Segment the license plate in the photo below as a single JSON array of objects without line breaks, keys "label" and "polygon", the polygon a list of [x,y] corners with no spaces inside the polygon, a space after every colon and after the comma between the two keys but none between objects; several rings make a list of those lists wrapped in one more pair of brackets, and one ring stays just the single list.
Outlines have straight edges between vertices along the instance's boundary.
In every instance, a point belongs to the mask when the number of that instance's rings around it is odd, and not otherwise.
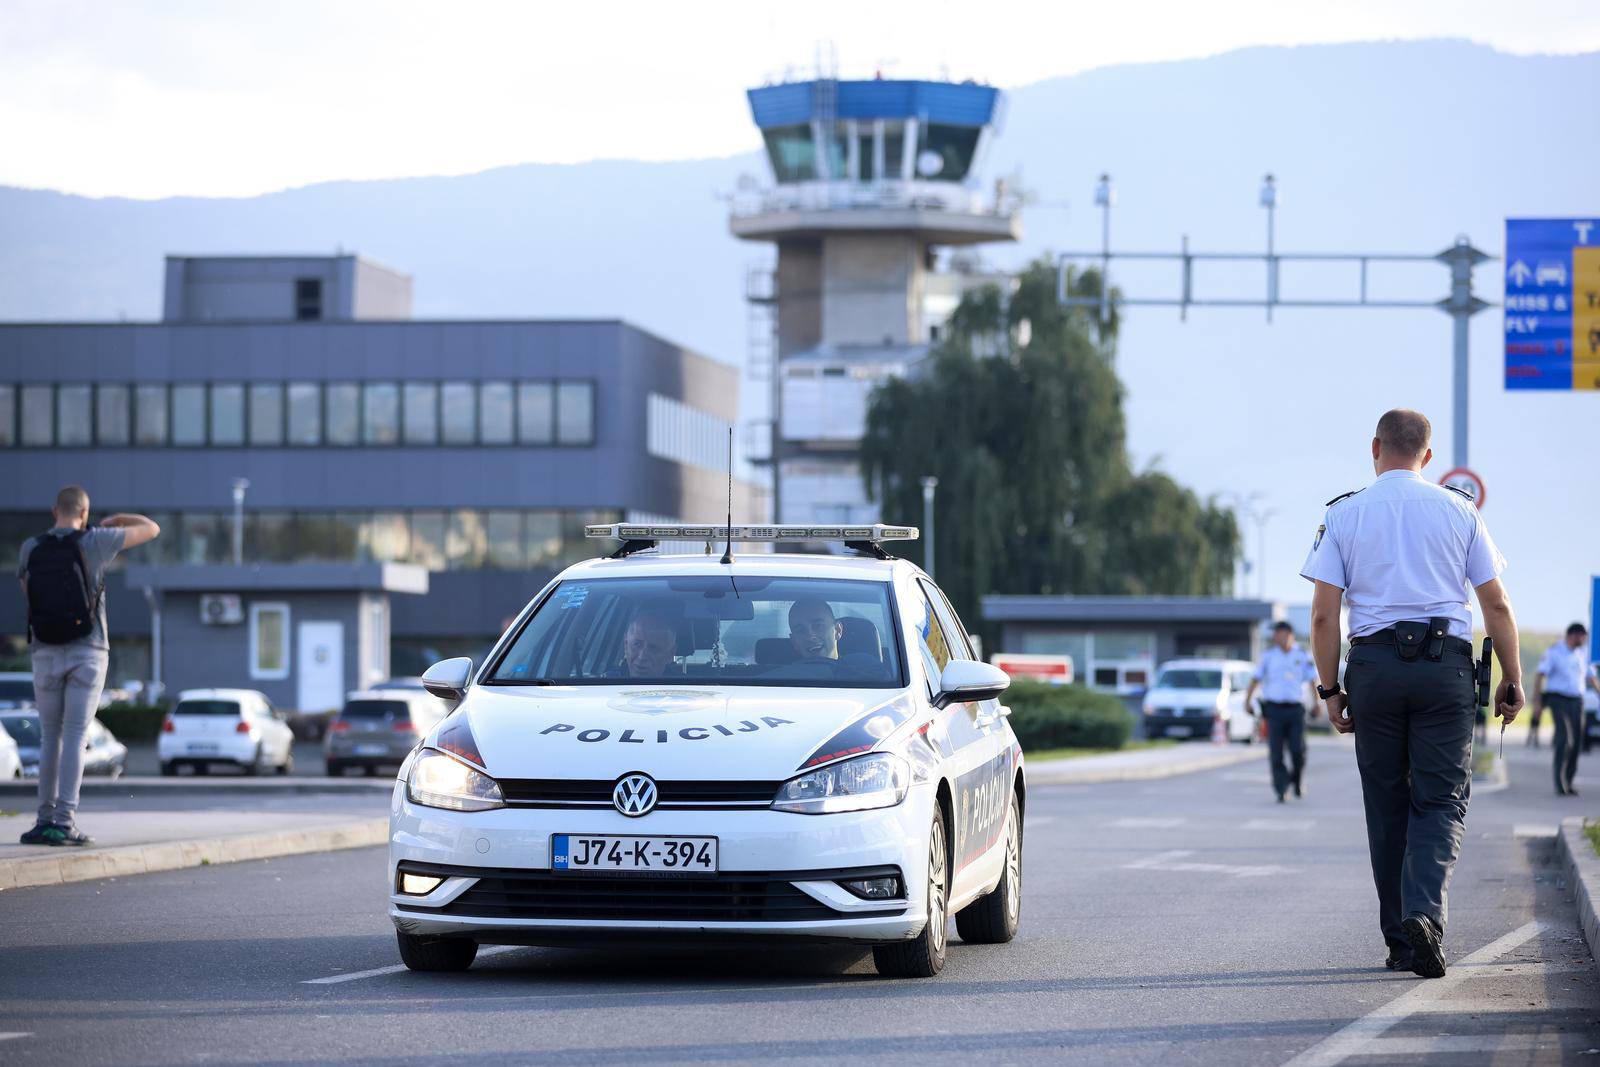
[{"label": "license plate", "polygon": [[192,753],[215,753],[219,746],[215,743],[210,743],[190,742],[187,747],[188,751]]},{"label": "license plate", "polygon": [[355,755],[382,755],[387,753],[387,746],[380,744],[357,744],[353,750]]},{"label": "license plate", "polygon": [[718,869],[718,840],[713,837],[661,837],[557,834],[552,837],[551,869],[570,871],[616,871],[676,874],[683,873],[715,873]]},{"label": "license plate", "polygon": [[1165,735],[1168,737],[1185,737],[1190,736],[1193,732],[1191,728],[1178,726],[1170,726],[1165,729]]}]

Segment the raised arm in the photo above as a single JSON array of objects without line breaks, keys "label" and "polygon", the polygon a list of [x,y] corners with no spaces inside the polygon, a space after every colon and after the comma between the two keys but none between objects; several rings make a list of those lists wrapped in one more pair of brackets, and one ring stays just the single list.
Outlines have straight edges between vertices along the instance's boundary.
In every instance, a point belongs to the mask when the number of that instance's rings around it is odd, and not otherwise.
[{"label": "raised arm", "polygon": [[[1496,578],[1475,587],[1487,636],[1493,641],[1502,676],[1495,695],[1496,714],[1500,715],[1505,723],[1513,722],[1526,700],[1522,684],[1522,673],[1518,632],[1509,596],[1500,580]],[[1516,700],[1508,700],[1508,690],[1513,685],[1517,687]]]},{"label": "raised arm", "polygon": [[119,528],[124,529],[125,539],[122,546],[124,550],[134,548],[154,540],[160,533],[160,528],[157,523],[145,516],[137,514],[119,513],[100,520],[100,527]]}]

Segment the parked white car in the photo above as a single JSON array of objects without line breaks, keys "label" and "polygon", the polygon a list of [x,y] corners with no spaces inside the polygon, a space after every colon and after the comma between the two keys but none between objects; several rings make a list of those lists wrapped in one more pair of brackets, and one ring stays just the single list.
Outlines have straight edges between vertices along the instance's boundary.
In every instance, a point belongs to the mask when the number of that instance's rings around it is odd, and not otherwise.
[{"label": "parked white car", "polygon": [[0,724],[0,780],[9,780],[23,777],[22,761],[17,741]]},{"label": "parked white car", "polygon": [[[776,941],[870,945],[881,975],[929,977],[944,964],[949,917],[966,942],[1010,942],[1019,920],[1024,792],[1022,754],[999,699],[1010,679],[981,661],[943,594],[917,566],[884,554],[877,542],[916,535],[905,527],[637,527],[591,526],[589,535],[625,541],[617,556],[571,566],[542,591],[477,670],[469,659],[444,660],[423,676],[430,692],[457,707],[406,760],[392,800],[388,890],[402,959],[413,970],[463,970],[482,944],[594,944],[602,941]],[[755,541],[836,540],[856,549],[857,555],[751,553],[722,564],[716,555],[653,555],[654,541],[697,537]]]},{"label": "parked white car", "polygon": [[1142,708],[1145,737],[1177,737],[1211,739],[1219,718],[1225,722],[1228,740],[1250,743],[1258,736],[1258,720],[1245,705],[1245,697],[1253,672],[1253,666],[1248,661],[1194,658],[1168,661],[1160,667],[1155,684],[1145,695]]},{"label": "parked white car", "polygon": [[270,769],[281,775],[291,772],[293,733],[265,696],[257,691],[234,689],[185,690],[164,723],[157,745],[162,775],[176,775],[180,766],[188,765],[198,774],[208,773],[211,765],[222,764],[236,766],[252,776]]}]

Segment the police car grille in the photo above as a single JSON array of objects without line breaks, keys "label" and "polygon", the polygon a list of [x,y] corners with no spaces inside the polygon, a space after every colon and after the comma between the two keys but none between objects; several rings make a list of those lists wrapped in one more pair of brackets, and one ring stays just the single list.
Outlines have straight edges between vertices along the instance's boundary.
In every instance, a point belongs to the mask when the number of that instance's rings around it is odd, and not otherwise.
[{"label": "police car grille", "polygon": [[[782,783],[766,781],[657,781],[657,808],[719,808],[765,807],[770,804]],[[533,779],[499,779],[502,795],[508,805],[530,807],[611,807],[615,780]]]},{"label": "police car grille", "polygon": [[553,875],[536,871],[527,875],[484,877],[436,913],[483,918],[773,922],[836,918],[839,914],[784,880],[755,875],[693,879]]}]

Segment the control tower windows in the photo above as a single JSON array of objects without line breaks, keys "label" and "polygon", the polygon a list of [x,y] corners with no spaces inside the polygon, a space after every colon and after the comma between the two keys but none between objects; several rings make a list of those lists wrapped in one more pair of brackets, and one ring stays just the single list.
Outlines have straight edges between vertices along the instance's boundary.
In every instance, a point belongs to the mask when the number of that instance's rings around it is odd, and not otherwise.
[{"label": "control tower windows", "polygon": [[904,179],[903,164],[905,141],[904,124],[900,122],[889,122],[884,124],[883,136],[884,146],[883,158],[884,162],[883,178],[893,180]]},{"label": "control tower windows", "polygon": [[817,176],[815,149],[812,137],[812,129],[808,124],[770,128],[764,132],[764,137],[776,180],[781,183],[814,180]]},{"label": "control tower windows", "polygon": [[965,179],[972,164],[981,131],[981,127],[926,123],[922,123],[919,130],[918,150],[914,159],[915,177],[924,180],[959,182]]}]

